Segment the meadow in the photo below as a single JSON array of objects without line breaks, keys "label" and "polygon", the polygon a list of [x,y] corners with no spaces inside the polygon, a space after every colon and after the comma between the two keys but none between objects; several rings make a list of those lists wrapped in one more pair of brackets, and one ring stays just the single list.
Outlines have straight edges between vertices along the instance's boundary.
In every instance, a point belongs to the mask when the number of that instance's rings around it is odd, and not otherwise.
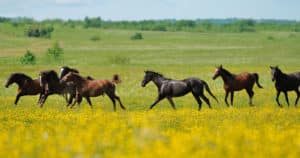
[{"label": "meadow", "polygon": [[[280,101],[284,104],[284,108],[279,108],[275,102],[275,89],[271,79],[269,65],[278,65],[285,72],[299,71],[300,47],[300,33],[290,32],[217,33],[185,32],[164,32],[138,31],[143,34],[144,40],[129,40],[136,31],[103,29],[90,29],[63,27],[57,27],[53,33],[51,39],[39,38],[29,38],[24,36],[24,27],[14,27],[8,24],[0,24],[0,86],[0,111],[0,157],[156,157],[201,157],[296,157],[300,155],[300,110],[292,105],[288,108],[282,95]],[[25,96],[20,99],[18,106],[13,104],[18,86],[14,85],[7,89],[3,87],[9,75],[14,72],[23,72],[36,79],[40,71],[52,69],[58,71],[64,64],[78,69],[82,75],[102,79],[111,79],[114,73],[121,75],[122,83],[117,85],[117,91],[128,111],[123,111],[117,106],[117,112],[113,112],[112,104],[107,96],[92,99],[95,108],[91,110],[86,101],[82,102],[81,106],[74,109],[66,109],[63,97],[55,95],[50,96],[42,109],[38,107],[37,102],[38,96]],[[144,74],[144,70],[155,70],[170,78],[181,79],[188,77],[197,77],[207,81],[212,91],[220,101],[219,105],[210,97],[213,109],[209,110],[205,102],[201,111],[197,111],[197,104],[191,94],[174,99],[178,110],[174,111],[166,100],[159,103],[153,110],[149,111],[149,105],[156,99],[157,91],[155,85],[151,83],[142,89],[141,84]],[[260,82],[265,89],[254,88],[254,101],[255,107],[248,107],[248,97],[245,91],[235,93],[234,108],[227,108],[223,100],[224,96],[223,83],[221,79],[211,80],[216,66],[221,64],[235,73],[247,71],[259,73]],[[48,63],[45,58],[45,52],[57,40],[64,50],[64,59],[59,63]],[[18,61],[28,48],[37,56],[37,65],[21,65]],[[295,101],[296,94],[291,91],[289,98],[291,103]],[[89,39],[95,35],[101,37],[97,42]]]}]

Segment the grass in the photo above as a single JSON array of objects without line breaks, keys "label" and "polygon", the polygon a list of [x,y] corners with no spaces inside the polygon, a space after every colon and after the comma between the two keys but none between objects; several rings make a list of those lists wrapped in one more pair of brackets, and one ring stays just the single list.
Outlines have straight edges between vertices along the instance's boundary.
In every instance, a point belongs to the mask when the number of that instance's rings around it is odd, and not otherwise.
[{"label": "grass", "polygon": [[[72,28],[55,28],[51,39],[25,38],[23,26],[16,27],[0,24],[0,82],[3,86],[9,74],[15,72],[23,72],[37,79],[40,70],[54,69],[58,71],[61,66],[66,65],[77,68],[85,76],[89,75],[95,78],[104,79],[110,79],[114,73],[119,73],[123,82],[117,86],[117,91],[128,110],[124,112],[118,106],[118,112],[112,112],[112,105],[107,96],[91,99],[95,106],[92,111],[84,100],[81,106],[71,110],[66,108],[64,99],[59,96],[50,96],[42,110],[36,104],[38,96],[28,96],[21,98],[18,107],[13,106],[17,85],[8,88],[0,87],[0,157],[15,157],[155,157],[184,157],[192,155],[196,157],[204,156],[223,157],[297,157],[300,153],[299,147],[300,113],[299,109],[292,106],[287,108],[283,96],[279,99],[285,105],[285,109],[278,108],[274,100],[275,94],[274,83],[271,82],[269,65],[278,65],[286,72],[299,71],[300,47],[300,34],[292,32],[221,33],[156,32],[142,31],[144,40],[132,41],[130,37],[135,31]],[[173,111],[167,101],[162,101],[151,111],[147,110],[156,97],[157,93],[156,87],[150,83],[145,89],[140,86],[145,70],[155,70],[170,78],[179,79],[193,76],[201,78],[207,81],[212,91],[222,103],[218,104],[209,96],[214,110],[209,110],[204,103],[202,112],[197,111],[197,103],[190,94],[186,96],[174,99],[178,111]],[[215,66],[221,64],[235,73],[247,71],[259,73],[261,82],[265,89],[258,89],[255,85],[254,108],[248,107],[248,99],[246,91],[235,93],[234,108],[227,108],[223,101],[224,93],[222,79],[211,80]],[[47,48],[51,47],[56,40],[64,49],[64,59],[62,64],[47,63],[45,57]],[[33,66],[26,66],[18,64],[18,59],[24,54],[27,49],[34,52],[37,57],[37,64]],[[101,40],[94,42],[89,39],[95,35],[101,35]],[[294,102],[296,94],[290,93],[290,102]],[[270,41],[267,37],[274,37]]]}]

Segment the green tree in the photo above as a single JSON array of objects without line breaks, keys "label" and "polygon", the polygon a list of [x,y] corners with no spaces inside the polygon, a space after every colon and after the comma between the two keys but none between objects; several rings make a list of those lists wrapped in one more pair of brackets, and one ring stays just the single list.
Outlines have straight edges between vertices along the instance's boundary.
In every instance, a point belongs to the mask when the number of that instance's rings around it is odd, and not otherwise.
[{"label": "green tree", "polygon": [[34,54],[28,50],[27,50],[25,54],[23,54],[25,55],[21,57],[19,61],[20,61],[21,64],[26,65],[32,65],[36,64],[36,58]]},{"label": "green tree", "polygon": [[55,42],[51,48],[48,48],[47,53],[46,52],[47,57],[50,62],[59,62],[63,60],[63,56],[64,52],[63,53],[63,48],[61,48],[58,42]]}]

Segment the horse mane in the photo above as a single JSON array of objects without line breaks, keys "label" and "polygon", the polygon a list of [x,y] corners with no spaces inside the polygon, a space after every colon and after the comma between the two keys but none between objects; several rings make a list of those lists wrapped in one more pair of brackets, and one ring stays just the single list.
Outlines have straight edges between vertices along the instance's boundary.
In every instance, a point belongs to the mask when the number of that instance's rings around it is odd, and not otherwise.
[{"label": "horse mane", "polygon": [[67,66],[63,66],[62,68],[61,66],[60,76],[59,74],[60,79],[64,77],[64,76],[70,72],[78,73],[80,72],[76,69],[71,68]]},{"label": "horse mane", "polygon": [[222,73],[226,73],[224,74],[228,76],[233,76],[234,74],[223,68],[220,69],[224,72]]},{"label": "horse mane", "polygon": [[154,71],[148,70],[144,72],[149,73],[156,76],[163,77],[165,76],[160,73]]},{"label": "horse mane", "polygon": [[160,73],[154,71],[148,70],[144,72],[149,73],[155,76],[156,77],[161,77],[165,79],[166,80],[173,80],[171,78],[167,78],[163,75]]},{"label": "horse mane", "polygon": [[67,66],[64,66],[60,68],[63,69],[64,69],[68,71],[68,72],[72,72],[79,73],[79,71],[77,69],[71,68]]},{"label": "horse mane", "polygon": [[13,75],[12,73],[8,79],[9,80],[13,79],[13,78],[18,76],[23,78],[26,79],[31,80],[33,79],[29,76],[23,73],[13,73]]},{"label": "horse mane", "polygon": [[59,78],[57,73],[53,70],[49,70],[47,71],[43,71],[40,73],[48,77],[50,77],[46,79],[51,79],[59,82]]}]

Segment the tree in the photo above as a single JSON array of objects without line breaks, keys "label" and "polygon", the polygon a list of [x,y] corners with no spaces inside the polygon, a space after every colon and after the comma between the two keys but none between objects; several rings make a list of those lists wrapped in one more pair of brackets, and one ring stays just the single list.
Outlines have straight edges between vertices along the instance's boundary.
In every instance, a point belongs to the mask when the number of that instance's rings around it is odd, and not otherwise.
[{"label": "tree", "polygon": [[28,50],[27,50],[23,57],[20,58],[20,63],[24,65],[32,65],[36,64],[36,58],[34,54]]},{"label": "tree", "polygon": [[46,55],[47,55],[49,61],[52,62],[58,62],[62,60],[63,58],[63,48],[61,48],[58,42],[55,42],[52,47],[53,48],[48,48]]}]

